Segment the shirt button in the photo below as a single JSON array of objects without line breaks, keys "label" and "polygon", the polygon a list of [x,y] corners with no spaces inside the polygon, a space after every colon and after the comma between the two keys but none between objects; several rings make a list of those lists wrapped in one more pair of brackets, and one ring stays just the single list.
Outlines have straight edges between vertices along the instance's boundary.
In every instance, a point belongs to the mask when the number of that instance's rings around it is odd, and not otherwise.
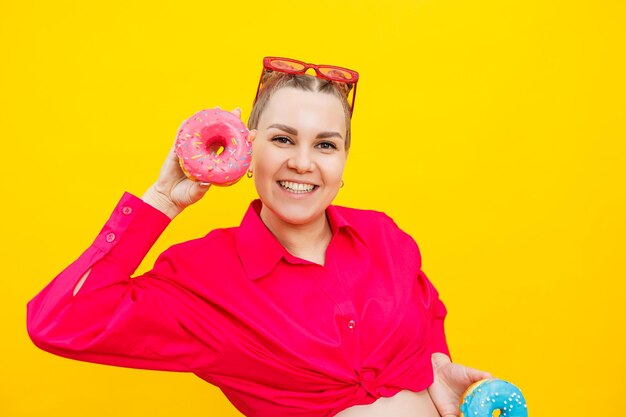
[{"label": "shirt button", "polygon": [[130,215],[132,212],[132,208],[128,206],[124,206],[122,209],[122,213],[125,215]]},{"label": "shirt button", "polygon": [[106,235],[106,241],[110,243],[114,241],[116,237],[114,233],[110,233]]},{"label": "shirt button", "polygon": [[353,330],[356,326],[356,322],[353,320],[349,320],[347,324],[348,329]]}]

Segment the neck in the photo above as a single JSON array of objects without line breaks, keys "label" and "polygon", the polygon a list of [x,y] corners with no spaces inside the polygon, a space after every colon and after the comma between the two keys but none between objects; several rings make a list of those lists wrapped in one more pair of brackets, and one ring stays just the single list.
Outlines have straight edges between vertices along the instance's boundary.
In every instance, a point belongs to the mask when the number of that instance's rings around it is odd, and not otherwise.
[{"label": "neck", "polygon": [[287,250],[292,255],[320,264],[324,264],[325,253],[332,236],[332,231],[329,222],[324,214],[314,221],[304,224],[293,224],[285,222],[269,212],[269,210],[263,205],[260,214],[261,219],[272,233]]}]

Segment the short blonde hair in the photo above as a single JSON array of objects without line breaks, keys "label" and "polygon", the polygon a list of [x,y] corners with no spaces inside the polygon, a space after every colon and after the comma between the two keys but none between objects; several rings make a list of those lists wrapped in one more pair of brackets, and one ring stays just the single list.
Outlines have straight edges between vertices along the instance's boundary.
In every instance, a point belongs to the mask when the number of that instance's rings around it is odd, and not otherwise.
[{"label": "short blonde hair", "polygon": [[351,130],[351,116],[350,105],[347,100],[348,93],[353,88],[352,84],[334,82],[320,78],[307,74],[291,74],[269,71],[263,75],[263,84],[249,117],[247,125],[250,130],[258,128],[258,124],[262,113],[266,107],[268,102],[275,92],[282,88],[290,87],[308,91],[324,93],[333,95],[339,98],[342,104],[344,111],[346,127],[345,142],[345,148],[347,152],[350,146]]}]

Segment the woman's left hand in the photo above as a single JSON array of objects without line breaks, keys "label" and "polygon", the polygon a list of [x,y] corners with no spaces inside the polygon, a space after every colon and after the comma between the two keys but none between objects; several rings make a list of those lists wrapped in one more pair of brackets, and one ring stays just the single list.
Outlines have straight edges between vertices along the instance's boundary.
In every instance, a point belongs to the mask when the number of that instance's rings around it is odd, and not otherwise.
[{"label": "woman's left hand", "polygon": [[468,387],[475,382],[488,378],[493,378],[490,373],[471,368],[451,362],[447,355],[440,353],[434,353],[432,357],[434,376],[434,382],[428,389],[430,395],[441,417],[458,417],[460,413],[459,408],[461,397]]}]

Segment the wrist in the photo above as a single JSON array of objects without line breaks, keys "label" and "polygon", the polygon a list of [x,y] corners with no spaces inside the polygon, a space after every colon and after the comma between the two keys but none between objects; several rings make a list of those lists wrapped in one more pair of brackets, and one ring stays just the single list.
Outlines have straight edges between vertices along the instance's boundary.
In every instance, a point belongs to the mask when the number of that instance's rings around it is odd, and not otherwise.
[{"label": "wrist", "polygon": [[155,190],[154,185],[151,185],[141,198],[146,203],[150,205],[163,213],[173,220],[182,210],[168,198],[164,195]]}]

